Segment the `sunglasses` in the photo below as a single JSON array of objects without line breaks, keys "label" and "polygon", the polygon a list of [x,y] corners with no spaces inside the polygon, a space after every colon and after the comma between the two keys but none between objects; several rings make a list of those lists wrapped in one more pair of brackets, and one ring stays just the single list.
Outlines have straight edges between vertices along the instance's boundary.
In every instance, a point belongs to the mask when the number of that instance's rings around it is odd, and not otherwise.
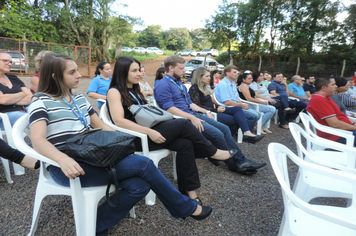
[{"label": "sunglasses", "polygon": [[5,59],[1,59],[0,58],[1,62],[2,60],[5,65],[9,64],[13,64],[13,62],[14,61]]}]

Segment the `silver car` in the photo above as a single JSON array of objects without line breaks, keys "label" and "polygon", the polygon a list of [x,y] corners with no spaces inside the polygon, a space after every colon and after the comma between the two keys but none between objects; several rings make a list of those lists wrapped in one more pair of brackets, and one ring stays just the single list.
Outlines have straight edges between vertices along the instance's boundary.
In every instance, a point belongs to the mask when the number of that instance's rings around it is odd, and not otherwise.
[{"label": "silver car", "polygon": [[197,52],[193,50],[185,50],[183,51],[178,53],[178,56],[196,56],[197,54]]},{"label": "silver car", "polygon": [[[211,71],[218,69],[219,70],[223,70],[224,68],[224,66],[220,64],[215,60],[210,58],[206,58],[206,63],[205,68],[206,68]],[[188,63],[189,66],[195,68],[195,69],[200,67],[204,67],[204,58],[200,57],[196,57],[196,58],[189,60]]]},{"label": "silver car", "polygon": [[26,67],[28,72],[29,65],[26,61],[25,56],[17,51],[4,51],[7,53],[12,57],[12,61],[13,63],[10,71],[17,71],[22,73],[26,73]]}]

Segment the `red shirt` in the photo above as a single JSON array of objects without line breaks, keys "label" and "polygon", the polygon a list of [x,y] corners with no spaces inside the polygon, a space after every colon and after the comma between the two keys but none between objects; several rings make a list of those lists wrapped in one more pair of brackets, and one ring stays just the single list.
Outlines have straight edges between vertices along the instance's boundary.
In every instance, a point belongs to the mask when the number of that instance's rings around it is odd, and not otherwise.
[{"label": "red shirt", "polygon": [[[346,115],[342,112],[341,112],[339,108],[335,103],[330,97],[324,97],[324,96],[317,93],[313,93],[311,98],[306,109],[314,118],[317,122],[323,125],[328,126],[329,126],[325,119],[336,116],[338,120],[342,121],[349,124],[352,124]],[[318,135],[321,137],[334,141],[338,140],[341,137],[334,135],[330,134],[317,130]]]},{"label": "red shirt", "polygon": [[356,86],[356,76],[355,75],[350,78],[354,78],[353,79]]}]

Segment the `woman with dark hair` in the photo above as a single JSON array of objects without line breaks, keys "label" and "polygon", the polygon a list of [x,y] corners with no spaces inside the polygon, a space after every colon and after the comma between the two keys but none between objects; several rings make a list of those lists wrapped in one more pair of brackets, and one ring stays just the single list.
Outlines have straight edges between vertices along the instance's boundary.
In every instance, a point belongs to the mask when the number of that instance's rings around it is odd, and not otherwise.
[{"label": "woman with dark hair", "polygon": [[[12,58],[9,54],[4,52],[0,52],[0,112],[6,113],[12,126],[22,116],[26,113],[26,106],[30,103],[32,95],[29,89],[27,89],[25,85],[17,76],[10,74],[6,74],[10,72],[13,63]],[[3,129],[3,124],[0,118],[0,129]]]},{"label": "woman with dark hair", "polygon": [[[255,91],[253,89],[249,88],[249,86],[252,82],[252,75],[249,73],[245,73],[241,75],[240,75],[237,80],[238,90],[240,97],[245,100],[259,104],[259,112],[260,112],[264,113],[262,119],[262,129],[261,133],[263,134],[272,133],[267,127],[267,123],[269,122],[276,110],[276,108],[272,106],[268,105],[268,102],[276,102],[272,99],[268,101],[263,101],[257,98],[256,95]],[[250,108],[255,110],[257,108],[254,106],[250,106]]]},{"label": "woman with dark hair", "polygon": [[155,87],[157,83],[164,77],[165,73],[165,69],[164,67],[160,67],[156,72],[155,81],[154,85]]},{"label": "woman with dark hair", "polygon": [[217,121],[221,122],[229,127],[232,135],[236,134],[239,128],[241,128],[243,133],[243,141],[251,143],[256,143],[264,137],[263,135],[254,135],[250,130],[247,123],[245,115],[243,112],[241,107],[226,107],[215,104],[213,102],[210,95],[210,91],[208,90],[207,85],[211,79],[209,80],[210,73],[209,70],[203,67],[201,67],[196,70],[192,79],[192,86],[189,91],[190,97],[193,103],[197,104],[198,106],[213,112],[217,112]]},{"label": "woman with dark hair", "polygon": [[268,91],[267,87],[265,87],[262,83],[264,78],[264,74],[260,71],[255,71],[252,76],[253,76],[253,82],[249,84],[249,88],[253,90],[255,93],[255,97],[261,99],[268,101],[268,105],[269,104],[273,106],[278,110],[279,122],[279,127],[286,129],[289,129],[288,125],[285,118],[285,113],[294,113],[295,111],[296,110],[289,107],[288,96],[283,96],[273,97]]},{"label": "woman with dark hair", "polygon": [[[108,91],[111,80],[112,71],[111,66],[108,62],[101,62],[96,66],[95,76],[90,83],[87,91],[87,95],[92,98],[95,99],[101,99],[105,100],[106,98],[107,91]],[[98,107],[100,110],[101,106],[105,103],[98,101]]]},{"label": "woman with dark hair", "polygon": [[[54,181],[63,186],[69,186],[69,179],[80,178],[81,186],[86,187],[108,185],[108,173],[105,167],[98,167],[82,162],[77,162],[65,153],[64,147],[67,140],[83,132],[90,127],[116,132],[111,128],[103,123],[84,96],[79,94],[72,94],[72,89],[78,87],[81,76],[75,62],[68,56],[59,54],[47,55],[41,68],[38,95],[29,107],[29,120],[31,132],[31,138],[34,149],[41,154],[57,162],[61,167],[51,165],[47,167]],[[111,207],[107,201],[100,205],[97,212],[96,235],[107,235],[109,229],[118,223],[130,210],[135,204],[145,197],[151,188],[174,218],[182,218],[190,216],[195,219],[201,220],[209,216],[212,210],[209,206],[202,207],[176,190],[172,184],[166,179],[149,158],[133,154],[126,157],[115,165],[117,177],[121,189],[110,197],[112,201],[116,201],[118,193],[120,199],[118,207]]]},{"label": "woman with dark hair", "polygon": [[[121,57],[116,62],[114,70],[113,77],[107,96],[107,105],[110,116],[114,124],[120,127],[146,134],[149,136],[148,142],[150,150],[156,150],[164,148],[177,151],[177,156],[176,160],[178,180],[178,187],[180,191],[187,194],[190,198],[195,200],[198,204],[202,204],[200,199],[197,196],[196,191],[200,186],[198,171],[195,160],[195,158],[200,158],[209,157],[218,160],[227,160],[230,156],[229,151],[223,151],[216,148],[207,140],[201,134],[187,119],[175,119],[159,123],[151,128],[145,127],[137,124],[133,115],[128,108],[133,104],[145,104],[147,103],[143,95],[140,91],[139,81],[140,73],[140,64],[136,59],[128,57]],[[141,150],[140,139],[136,139],[136,149]]]}]

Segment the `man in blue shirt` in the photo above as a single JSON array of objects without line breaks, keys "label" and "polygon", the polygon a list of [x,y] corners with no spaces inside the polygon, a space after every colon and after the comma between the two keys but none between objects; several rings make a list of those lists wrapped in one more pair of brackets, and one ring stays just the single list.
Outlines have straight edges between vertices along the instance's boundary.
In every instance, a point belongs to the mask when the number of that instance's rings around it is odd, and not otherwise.
[{"label": "man in blue shirt", "polygon": [[[238,150],[234,157],[224,161],[230,171],[232,171],[248,175],[257,173],[257,169],[266,165],[266,163],[257,164],[245,157],[239,148],[231,135],[229,127],[219,122],[215,121],[210,111],[200,107],[192,102],[185,86],[181,82],[181,78],[184,74],[185,70],[185,62],[184,58],[177,56],[170,56],[165,59],[164,63],[167,74],[165,76],[154,88],[154,95],[158,105],[162,108],[173,114],[190,120],[195,127],[202,133],[204,137],[211,141],[217,148],[224,150],[229,150],[234,149]],[[212,163],[216,165],[218,163]]]},{"label": "man in blue shirt", "polygon": [[[268,89],[271,95],[278,99],[278,96],[284,97],[287,96],[288,98],[289,90],[286,80],[285,82],[283,79],[283,74],[279,72],[276,72],[273,77],[274,80],[272,81],[268,87]],[[294,108],[296,108],[295,113],[287,113],[286,116],[286,120],[293,121],[295,121],[296,118],[299,114],[299,112],[306,108],[307,103],[303,101],[293,100],[289,99],[288,104],[289,102],[289,107]]]},{"label": "man in blue shirt", "polygon": [[227,106],[238,106],[242,108],[247,120],[247,122],[251,131],[253,130],[255,125],[261,116],[260,112],[250,109],[249,110],[249,105],[240,101],[239,95],[237,91],[236,82],[238,75],[238,71],[236,66],[232,65],[228,65],[224,70],[223,75],[224,77],[215,88],[215,96],[218,102],[225,104]]},{"label": "man in blue shirt", "polygon": [[[306,94],[302,85],[302,80],[300,76],[296,75],[295,75],[291,78],[292,84],[291,82],[288,86],[289,92],[289,96],[297,98],[302,101],[308,102],[309,99],[308,98],[306,95]],[[307,106],[307,103],[306,104]]]}]

